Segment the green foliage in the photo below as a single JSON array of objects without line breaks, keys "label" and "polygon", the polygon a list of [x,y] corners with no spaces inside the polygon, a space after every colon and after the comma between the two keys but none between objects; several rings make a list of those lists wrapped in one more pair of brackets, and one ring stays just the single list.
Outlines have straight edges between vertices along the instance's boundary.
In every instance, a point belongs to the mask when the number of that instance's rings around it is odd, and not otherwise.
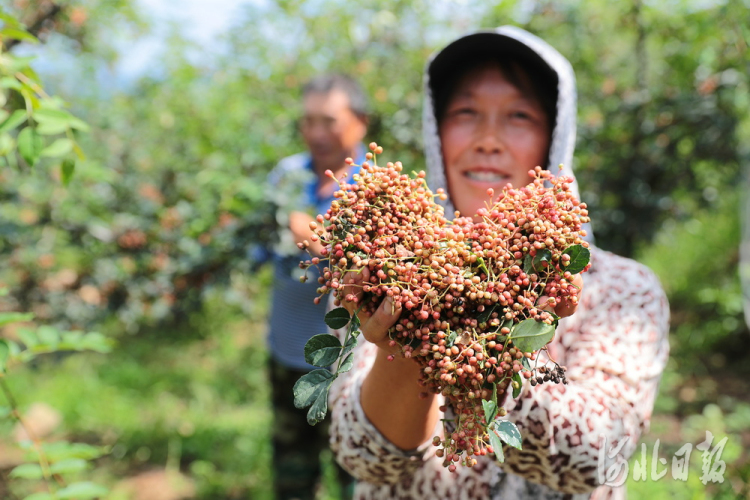
[{"label": "green foliage", "polygon": [[[49,493],[38,493],[31,496],[55,500],[69,498],[97,498],[107,493],[107,489],[90,482],[72,483],[66,486],[62,478],[71,475],[77,477],[89,468],[89,461],[101,457],[107,450],[88,445],[71,443],[64,441],[48,444],[42,443],[35,438],[31,432],[27,431],[33,440],[21,444],[28,452],[28,462],[17,466],[11,470],[9,475],[10,479],[41,480],[46,482]],[[41,354],[91,350],[102,353],[109,352],[112,342],[99,333],[63,332],[48,326],[41,326],[35,330],[29,329],[18,329],[18,335],[24,345],[5,339],[0,339],[0,382],[5,398],[10,405],[4,413],[15,419],[25,428],[26,425],[21,417],[6,380],[8,368],[30,362]],[[9,318],[27,322],[31,319],[28,315],[1,313],[5,324],[10,324]]]},{"label": "green foliage", "polygon": [[590,261],[590,251],[586,248],[580,245],[574,245],[564,251],[564,254],[570,255],[570,261],[568,265],[562,267],[563,270],[574,274],[580,273]]},{"label": "green foliage", "polygon": [[333,365],[338,358],[339,362],[334,371],[323,369],[316,369],[302,376],[294,385],[294,406],[300,409],[310,407],[307,416],[308,424],[315,425],[325,418],[328,408],[327,403],[329,390],[332,383],[340,374],[349,371],[353,365],[353,354],[351,350],[355,347],[359,333],[359,320],[356,315],[351,315],[343,306],[328,312],[325,317],[326,325],[333,329],[339,329],[348,326],[343,346],[336,336],[328,334],[321,334],[313,336],[305,345],[305,358],[307,362],[315,366],[327,367]]},{"label": "green foliage", "polygon": [[[747,332],[743,316],[743,301],[737,269],[740,239],[739,208],[740,188],[728,189],[715,209],[696,211],[690,220],[668,224],[652,246],[644,247],[640,252],[640,260],[651,268],[659,277],[668,296],[672,312],[673,335],[672,352],[681,367],[689,371],[704,371],[714,363],[718,369],[733,361],[738,362],[746,358]],[[720,355],[712,358],[713,353]]]},{"label": "green foliage", "polygon": [[530,352],[537,351],[549,343],[555,335],[555,326],[540,322],[534,319],[527,319],[514,326],[510,333],[510,337],[515,347],[524,352]]},{"label": "green foliage", "polygon": [[[745,146],[750,138],[750,58],[746,2],[735,0],[698,6],[696,2],[561,2],[537,1],[522,26],[544,38],[569,59],[577,75],[579,99],[579,124],[575,167],[584,200],[589,206],[595,235],[599,246],[630,257],[639,245],[652,239],[666,220],[687,218],[698,208],[716,208],[724,188],[740,181],[741,165],[747,163],[750,152]],[[482,25],[506,24],[511,6],[504,2],[493,9]]]},{"label": "green foliage", "polygon": [[[40,79],[30,65],[30,58],[16,56],[12,53],[6,51],[0,59],[0,169],[4,166],[17,167],[19,155],[28,167],[34,167],[43,156],[48,163],[62,169],[63,162],[71,163],[84,158],[83,153],[77,142],[77,132],[88,132],[88,125],[64,109],[65,104],[61,99],[47,95],[41,86]],[[0,7],[0,20],[4,23],[0,29],[0,40],[4,41],[10,39],[36,43],[38,39],[27,31],[26,27]]]},{"label": "green foliage", "polygon": [[482,404],[485,418],[486,422],[491,423],[495,418],[497,414],[498,410],[497,403],[493,400],[482,400]]},{"label": "green foliage", "polygon": [[[129,337],[119,344],[115,354],[104,357],[85,353],[63,358],[60,362],[18,366],[13,375],[14,385],[21,407],[42,399],[63,414],[65,435],[99,445],[90,452],[103,449],[108,453],[95,461],[96,468],[81,476],[110,486],[145,469],[163,468],[165,464],[174,464],[195,481],[198,498],[273,498],[270,490],[271,436],[274,420],[270,410],[263,323],[267,302],[256,303],[249,313],[225,303],[220,294],[211,294],[204,312],[192,315],[185,326],[157,344],[148,336]],[[62,452],[45,442],[45,452],[51,457]],[[80,449],[80,458],[87,459],[86,449]]]},{"label": "green foliage", "polygon": [[[487,420],[489,423],[487,428],[490,443],[496,456],[496,460],[500,463],[504,463],[503,442],[518,449],[522,449],[522,440],[520,432],[514,423],[508,421],[494,420]],[[490,411],[494,403],[485,401],[482,406],[485,406],[485,416],[489,407]],[[498,410],[495,405],[494,410]],[[488,406],[484,403],[490,403]]]},{"label": "green foliage", "polygon": [[518,449],[522,449],[522,440],[520,432],[514,423],[507,421],[496,421],[494,427],[494,428],[500,437],[502,441]]},{"label": "green foliage", "polygon": [[543,270],[549,263],[551,259],[552,255],[548,249],[545,248],[538,251],[534,257],[531,262],[533,270]]},{"label": "green foliage", "polygon": [[335,330],[340,329],[346,327],[349,322],[351,317],[347,310],[343,307],[339,307],[330,311],[326,314],[325,319],[326,325],[330,328]]},{"label": "green foliage", "polygon": [[342,352],[342,346],[337,337],[329,334],[320,334],[312,337],[307,343],[305,347],[305,358],[306,362],[312,365],[322,367],[330,366],[338,357]]},{"label": "green foliage", "polygon": [[[2,117],[0,142],[3,146],[1,167],[17,167],[16,155],[20,155],[28,167],[34,167],[42,157],[64,162],[65,182],[69,180],[74,165],[73,154],[83,160],[83,154],[74,137],[73,130],[89,130],[87,125],[64,110],[62,101],[49,97],[40,85],[39,79],[28,64],[29,60],[6,53],[0,59],[0,101]],[[9,406],[3,413],[15,419],[31,440],[25,444],[31,452],[29,459],[34,462],[19,465],[10,471],[9,478],[42,481],[47,491],[30,494],[26,499],[40,499],[98,498],[108,493],[108,489],[88,481],[67,483],[67,475],[77,475],[88,468],[87,460],[98,458],[102,453],[91,454],[84,459],[80,456],[70,456],[70,450],[78,448],[64,441],[56,443],[57,448],[64,453],[51,456],[45,452],[44,446],[27,425],[18,408],[14,397],[6,380],[8,368],[14,364],[28,363],[41,354],[89,350],[109,353],[112,341],[95,332],[85,333],[77,331],[62,332],[50,326],[41,326],[36,329],[19,329],[18,336],[24,345],[20,345],[12,340],[0,338],[0,386]],[[0,17],[4,25],[0,32],[0,40],[4,43],[9,39],[35,42],[36,38],[19,22],[0,8]],[[0,327],[33,320],[33,314],[0,312]],[[20,129],[14,141],[11,132],[26,121],[26,126]],[[14,100],[20,98],[22,104],[24,109],[14,109]],[[66,138],[43,138],[66,133]],[[8,296],[4,287],[0,296]]]},{"label": "green foliage", "polygon": [[504,461],[504,454],[502,448],[502,442],[498,433],[495,428],[491,428],[488,433],[491,446],[498,462],[503,463]]}]

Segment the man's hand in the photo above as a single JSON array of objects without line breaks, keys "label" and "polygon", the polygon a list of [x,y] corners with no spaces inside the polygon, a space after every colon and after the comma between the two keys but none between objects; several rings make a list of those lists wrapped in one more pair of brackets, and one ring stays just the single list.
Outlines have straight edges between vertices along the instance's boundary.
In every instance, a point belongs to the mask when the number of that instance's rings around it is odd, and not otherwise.
[{"label": "man's hand", "polygon": [[300,243],[305,240],[307,240],[309,244],[308,250],[315,255],[320,255],[323,248],[323,245],[318,241],[313,242],[310,237],[313,233],[309,226],[314,219],[306,213],[299,211],[294,211],[289,214],[289,227],[294,237],[295,243]]},{"label": "man's hand", "polygon": [[[360,329],[365,339],[391,354],[401,351],[399,346],[389,346],[388,329],[395,324],[401,313],[401,305],[390,297],[385,297],[375,312],[371,314],[360,311],[358,315],[360,322]],[[350,271],[344,277],[344,285],[341,296],[345,298],[351,295],[355,297],[356,301],[341,300],[341,304],[352,314],[359,308],[364,297],[362,285],[369,280],[370,275],[369,268],[365,266],[360,272]]]}]

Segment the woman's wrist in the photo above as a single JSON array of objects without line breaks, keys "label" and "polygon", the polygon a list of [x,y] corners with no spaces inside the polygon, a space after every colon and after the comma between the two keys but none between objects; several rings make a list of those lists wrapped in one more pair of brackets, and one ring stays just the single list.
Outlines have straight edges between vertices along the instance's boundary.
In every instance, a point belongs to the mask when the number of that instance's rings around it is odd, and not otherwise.
[{"label": "woman's wrist", "polygon": [[370,421],[389,441],[402,450],[410,450],[415,449],[431,437],[439,417],[435,395],[420,384],[420,366],[414,359],[406,358],[399,354],[388,354],[392,351],[379,348],[370,372],[366,375],[361,388],[360,398],[363,410]]},{"label": "woman's wrist", "polygon": [[402,350],[401,346],[388,338],[387,338],[379,342],[373,343],[377,348],[378,355],[389,356],[393,356],[394,361],[398,359],[407,359],[402,356]]}]

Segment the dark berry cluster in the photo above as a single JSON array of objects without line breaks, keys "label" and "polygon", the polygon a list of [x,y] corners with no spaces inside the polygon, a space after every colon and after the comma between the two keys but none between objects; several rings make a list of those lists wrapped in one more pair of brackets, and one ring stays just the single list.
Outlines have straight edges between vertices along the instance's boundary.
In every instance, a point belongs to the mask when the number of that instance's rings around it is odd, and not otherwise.
[{"label": "dark berry cluster", "polygon": [[440,190],[433,194],[426,184],[424,171],[412,177],[403,173],[400,161],[381,167],[372,160],[383,150],[373,142],[367,160],[349,183],[342,178],[330,209],[311,224],[312,240],[325,244],[323,255],[301,263],[302,268],[327,262],[321,273],[319,293],[323,295],[333,290],[337,304],[344,300],[357,302],[356,295],[341,296],[344,285],[350,286],[347,276],[367,270],[360,309],[373,312],[387,295],[402,306],[402,315],[390,331],[391,346],[400,346],[402,354],[419,362],[422,368],[421,383],[427,391],[444,395],[457,414],[455,430],[436,442],[438,453],[453,470],[455,461],[470,466],[477,462],[471,456],[492,453],[487,437],[487,425],[481,402],[505,393],[510,388],[518,390],[522,376],[533,383],[565,381],[563,369],[533,368],[540,346],[531,351],[511,333],[524,320],[555,326],[557,318],[551,311],[565,299],[576,304],[578,289],[573,283],[574,275],[589,268],[571,269],[572,247],[587,247],[582,226],[589,221],[586,206],[577,200],[570,189],[571,177],[555,177],[538,167],[530,172],[531,184],[517,189],[509,185],[497,196],[490,189],[487,206],[478,212],[479,222],[458,213],[449,221],[435,199],[447,196]]},{"label": "dark berry cluster", "polygon": [[533,386],[547,382],[560,383],[567,385],[568,382],[565,373],[565,367],[555,364],[551,370],[544,366],[540,367],[536,370],[536,377],[530,379],[530,385]]}]

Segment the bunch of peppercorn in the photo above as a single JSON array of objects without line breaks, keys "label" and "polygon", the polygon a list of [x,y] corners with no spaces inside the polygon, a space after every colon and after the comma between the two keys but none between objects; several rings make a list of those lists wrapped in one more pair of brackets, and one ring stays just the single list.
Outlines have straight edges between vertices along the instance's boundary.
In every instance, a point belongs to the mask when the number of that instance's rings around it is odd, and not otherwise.
[{"label": "bunch of peppercorn", "polygon": [[590,267],[583,225],[589,221],[586,205],[577,200],[570,188],[571,177],[556,177],[538,167],[530,172],[531,184],[518,189],[508,184],[497,197],[489,189],[487,206],[478,212],[479,221],[457,214],[449,221],[436,198],[446,199],[442,189],[433,194],[426,185],[424,171],[414,177],[404,174],[400,161],[381,167],[373,160],[383,149],[372,142],[366,161],[350,183],[342,178],[330,209],[311,224],[312,240],[324,243],[323,254],[300,264],[302,269],[327,261],[319,279],[321,296],[333,290],[336,306],[343,300],[360,303],[356,295],[341,292],[353,273],[364,273],[360,310],[373,312],[387,295],[402,306],[402,314],[389,332],[391,346],[400,346],[402,355],[416,360],[421,366],[421,383],[427,391],[443,395],[456,413],[454,429],[435,441],[438,456],[444,457],[446,465],[453,471],[457,462],[471,467],[476,461],[473,456],[491,453],[502,456],[496,436],[505,437],[494,418],[507,412],[496,403],[510,388],[517,393],[524,377],[532,386],[547,381],[567,383],[563,368],[555,364],[552,370],[537,365],[537,354],[553,337],[558,318],[552,311],[561,302],[577,303],[579,290],[573,283],[574,276]]}]

